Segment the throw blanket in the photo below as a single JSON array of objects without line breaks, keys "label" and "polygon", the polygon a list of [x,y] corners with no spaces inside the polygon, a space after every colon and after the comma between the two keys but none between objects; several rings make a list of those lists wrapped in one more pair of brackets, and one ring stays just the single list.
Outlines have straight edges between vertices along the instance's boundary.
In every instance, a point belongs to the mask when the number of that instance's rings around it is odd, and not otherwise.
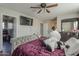
[{"label": "throw blanket", "polygon": [[[41,38],[32,41],[27,43],[23,44],[17,47],[13,52],[12,54],[13,56],[64,56],[65,53],[64,53],[64,50],[63,49],[55,49],[55,51],[51,52],[46,49],[46,47],[43,45],[43,40],[41,40]],[[44,39],[44,38],[43,38]]]}]

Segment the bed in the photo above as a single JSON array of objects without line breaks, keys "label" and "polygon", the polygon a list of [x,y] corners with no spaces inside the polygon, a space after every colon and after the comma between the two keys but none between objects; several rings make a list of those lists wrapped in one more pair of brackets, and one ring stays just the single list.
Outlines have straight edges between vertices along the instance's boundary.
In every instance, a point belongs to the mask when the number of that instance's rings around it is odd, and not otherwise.
[{"label": "bed", "polygon": [[[11,40],[12,44],[12,56],[65,56],[63,55],[70,56],[75,56],[79,54],[79,40],[73,37],[71,37],[71,38],[66,40],[65,42],[63,41],[65,43],[64,48],[62,44],[61,48],[62,46],[62,49],[56,49],[52,52],[51,52],[46,49],[48,48],[44,46],[43,40],[47,39],[48,38],[43,36],[39,37],[38,36],[34,34],[32,35],[25,36],[14,38]],[[66,48],[66,44],[67,45],[71,46],[68,48]],[[61,41],[62,41],[62,40],[61,39]],[[74,42],[74,43],[73,44],[73,42]]]},{"label": "bed", "polygon": [[[47,50],[48,49],[44,46],[43,41],[44,40],[47,38],[45,37],[36,38],[36,39],[32,37],[32,40],[28,41],[24,43],[20,42],[23,43],[18,45],[13,49],[12,54],[12,56],[64,56],[65,55],[64,50],[65,49],[56,49],[52,52]],[[31,38],[30,37],[30,39],[31,39]]]}]

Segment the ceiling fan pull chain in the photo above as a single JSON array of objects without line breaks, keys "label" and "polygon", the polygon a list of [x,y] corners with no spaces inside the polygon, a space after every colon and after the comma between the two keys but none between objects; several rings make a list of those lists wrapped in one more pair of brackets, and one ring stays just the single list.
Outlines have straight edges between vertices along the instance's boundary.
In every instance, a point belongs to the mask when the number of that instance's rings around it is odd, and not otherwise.
[{"label": "ceiling fan pull chain", "polygon": [[44,12],[46,12],[46,8],[44,8]]}]

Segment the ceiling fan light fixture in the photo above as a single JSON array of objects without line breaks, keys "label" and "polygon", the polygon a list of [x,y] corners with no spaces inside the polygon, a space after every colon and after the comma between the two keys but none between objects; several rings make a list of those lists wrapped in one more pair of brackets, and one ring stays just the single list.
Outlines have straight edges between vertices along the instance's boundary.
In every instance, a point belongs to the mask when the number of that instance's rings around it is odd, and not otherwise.
[{"label": "ceiling fan light fixture", "polygon": [[41,9],[36,13],[38,14],[43,10]]},{"label": "ceiling fan light fixture", "polygon": [[42,10],[43,8],[44,10],[45,11],[48,13],[50,13],[50,12],[47,8],[55,7],[59,5],[57,4],[58,3],[47,6],[46,3],[41,3],[39,7],[30,7],[33,8],[39,9],[37,8],[41,9],[36,13],[40,13]]},{"label": "ceiling fan light fixture", "polygon": [[46,6],[46,3],[41,3],[40,7],[41,6],[43,8],[47,7]]},{"label": "ceiling fan light fixture", "polygon": [[50,12],[47,8],[46,11],[47,13],[51,13]]}]

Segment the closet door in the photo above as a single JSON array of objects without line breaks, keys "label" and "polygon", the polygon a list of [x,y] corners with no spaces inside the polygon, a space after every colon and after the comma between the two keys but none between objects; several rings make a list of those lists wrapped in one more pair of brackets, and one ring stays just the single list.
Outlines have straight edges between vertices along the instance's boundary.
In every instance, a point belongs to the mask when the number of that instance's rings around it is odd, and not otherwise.
[{"label": "closet door", "polygon": [[41,22],[40,24],[40,33],[43,37],[43,26],[44,26]]},{"label": "closet door", "polygon": [[43,35],[48,37],[49,36],[48,33],[48,23],[44,23],[43,28]]}]

